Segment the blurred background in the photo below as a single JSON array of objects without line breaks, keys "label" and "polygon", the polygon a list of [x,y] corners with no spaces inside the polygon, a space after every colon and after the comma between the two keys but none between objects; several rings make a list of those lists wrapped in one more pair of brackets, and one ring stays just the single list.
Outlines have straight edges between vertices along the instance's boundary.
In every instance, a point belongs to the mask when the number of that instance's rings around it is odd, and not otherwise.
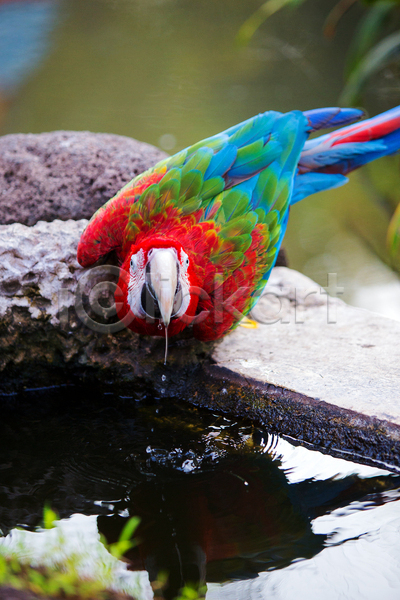
[{"label": "blurred background", "polygon": [[[370,117],[400,103],[400,1],[319,0],[245,0],[0,0],[0,134],[37,132],[56,130],[86,130],[122,134],[158,146],[171,153],[267,109],[283,111],[338,105],[362,106]],[[400,320],[400,181],[399,156],[383,159],[352,175],[348,186],[314,196],[293,207],[285,243],[290,265],[325,286],[328,273],[337,273],[345,301]]]}]

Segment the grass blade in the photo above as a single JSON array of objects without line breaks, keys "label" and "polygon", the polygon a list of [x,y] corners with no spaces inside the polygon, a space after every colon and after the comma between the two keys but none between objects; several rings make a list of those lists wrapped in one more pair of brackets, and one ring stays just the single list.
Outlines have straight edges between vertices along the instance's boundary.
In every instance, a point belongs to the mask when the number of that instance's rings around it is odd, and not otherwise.
[{"label": "grass blade", "polygon": [[361,91],[367,80],[373,75],[400,55],[400,32],[398,31],[385,38],[371,49],[361,61],[352,73],[339,99],[339,103],[344,106],[355,105],[357,102]]},{"label": "grass blade", "polygon": [[264,21],[287,5],[293,5],[295,6],[304,2],[306,0],[267,0],[244,22],[240,28],[236,37],[236,43],[240,46],[247,45],[257,30],[264,22]]}]

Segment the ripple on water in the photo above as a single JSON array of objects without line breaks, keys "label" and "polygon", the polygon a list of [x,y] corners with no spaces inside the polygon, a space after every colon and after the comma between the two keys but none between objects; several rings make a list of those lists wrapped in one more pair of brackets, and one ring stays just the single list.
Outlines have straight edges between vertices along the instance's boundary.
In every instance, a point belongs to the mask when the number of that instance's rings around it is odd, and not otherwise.
[{"label": "ripple on water", "polygon": [[[40,524],[43,507],[46,501],[59,513],[63,523],[70,523],[66,535],[78,540],[82,553],[92,552],[93,536],[82,534],[86,529],[74,518],[90,519],[93,526],[111,542],[116,541],[126,521],[134,514],[141,517],[138,535],[142,542],[125,556],[132,571],[146,569],[151,582],[162,569],[170,573],[170,588],[165,597],[174,597],[185,579],[205,578],[208,584],[207,598],[247,600],[263,598],[318,600],[345,598],[398,598],[400,587],[400,477],[380,469],[334,458],[289,442],[245,422],[212,413],[169,399],[136,399],[98,394],[98,408],[85,408],[86,391],[65,389],[54,393],[48,413],[40,418],[27,415],[22,423],[18,414],[3,419],[0,425],[0,528],[6,536],[3,541],[9,545],[14,537],[6,535],[19,524],[34,530]],[[29,539],[33,554],[38,553],[44,533],[36,532]]]}]

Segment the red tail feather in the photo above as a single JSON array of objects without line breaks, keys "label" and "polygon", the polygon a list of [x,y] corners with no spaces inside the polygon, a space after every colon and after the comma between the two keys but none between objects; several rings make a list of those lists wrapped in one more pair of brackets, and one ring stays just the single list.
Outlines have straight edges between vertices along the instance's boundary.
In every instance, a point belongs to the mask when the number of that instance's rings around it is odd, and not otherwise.
[{"label": "red tail feather", "polygon": [[393,131],[400,128],[400,115],[387,119],[382,118],[384,115],[379,116],[365,121],[342,129],[332,134],[331,139],[333,140],[332,147],[339,144],[357,142],[365,142],[378,139],[385,136]]}]

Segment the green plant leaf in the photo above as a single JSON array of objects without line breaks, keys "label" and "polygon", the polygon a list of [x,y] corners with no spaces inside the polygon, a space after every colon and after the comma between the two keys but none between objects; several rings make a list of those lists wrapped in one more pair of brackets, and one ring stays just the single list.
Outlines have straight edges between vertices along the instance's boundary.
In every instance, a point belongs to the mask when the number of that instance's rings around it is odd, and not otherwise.
[{"label": "green plant leaf", "polygon": [[387,237],[387,246],[390,254],[393,259],[400,259],[400,202],[393,215],[388,228]]},{"label": "green plant leaf", "polygon": [[243,46],[249,42],[257,30],[264,22],[264,21],[287,5],[297,6],[301,4],[306,0],[268,0],[260,6],[241,26],[236,37],[236,41],[238,45]]},{"label": "green plant leaf", "polygon": [[175,600],[200,600],[205,598],[207,588],[204,586],[199,587],[195,585],[189,583],[182,588],[179,593]]},{"label": "green plant leaf", "polygon": [[136,545],[133,541],[124,540],[111,544],[108,548],[108,549],[111,555],[118,559],[122,558],[126,552]]},{"label": "green plant leaf", "polygon": [[118,559],[122,558],[127,551],[138,544],[138,540],[132,538],[132,537],[140,522],[140,518],[134,516],[129,519],[122,530],[119,537],[117,542],[108,544],[104,536],[100,535],[100,540],[107,549],[109,553],[113,556]]},{"label": "green plant leaf", "polygon": [[140,523],[140,518],[135,516],[132,516],[127,522],[121,532],[118,541],[130,541],[132,537],[133,534],[137,528]]},{"label": "green plant leaf", "polygon": [[375,73],[391,62],[400,55],[400,30],[385,38],[371,49],[361,61],[351,75],[339,99],[339,103],[344,106],[356,104],[360,93],[367,80]]},{"label": "green plant leaf", "polygon": [[52,510],[48,504],[47,503],[44,507],[43,514],[43,525],[44,529],[51,529],[55,527],[55,521],[57,521],[59,517],[58,516],[56,512]]},{"label": "green plant leaf", "polygon": [[381,0],[372,6],[361,19],[353,38],[347,55],[344,74],[347,81],[365,55],[373,46],[377,41],[384,24],[392,11],[399,4],[394,0]]}]

